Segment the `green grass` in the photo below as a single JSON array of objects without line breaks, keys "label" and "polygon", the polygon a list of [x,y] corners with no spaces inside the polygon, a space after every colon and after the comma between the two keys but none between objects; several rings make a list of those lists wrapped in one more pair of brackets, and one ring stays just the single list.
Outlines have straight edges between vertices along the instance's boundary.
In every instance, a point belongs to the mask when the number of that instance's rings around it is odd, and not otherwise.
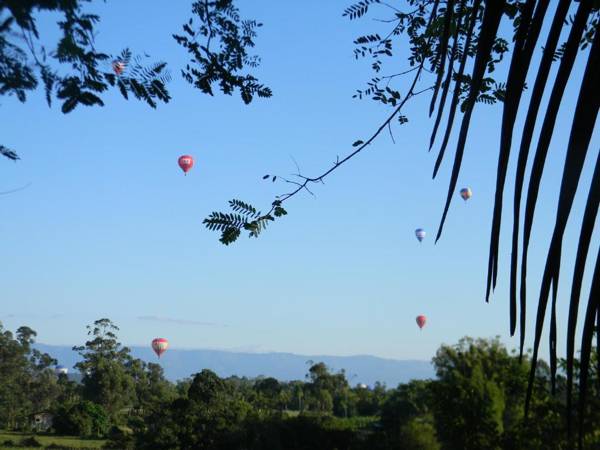
[{"label": "green grass", "polygon": [[[11,449],[17,449],[26,450],[33,449],[33,447],[18,447],[19,443],[23,440],[33,436],[39,442],[45,447],[54,444],[70,448],[83,449],[100,449],[105,442],[104,440],[96,439],[84,439],[68,436],[59,436],[44,434],[37,434],[13,432],[0,432],[0,450]],[[5,441],[11,441],[16,445],[12,447],[6,447],[2,445]]]}]

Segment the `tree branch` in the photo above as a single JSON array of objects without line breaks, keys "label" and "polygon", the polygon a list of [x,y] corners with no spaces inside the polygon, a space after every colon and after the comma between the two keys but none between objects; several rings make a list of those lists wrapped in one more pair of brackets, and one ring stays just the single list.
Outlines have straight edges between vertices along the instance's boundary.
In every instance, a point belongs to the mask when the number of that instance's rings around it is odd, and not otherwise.
[{"label": "tree branch", "polygon": [[279,203],[272,205],[272,207],[263,217],[272,213],[275,207],[286,201],[294,196],[304,189],[314,195],[307,187],[311,183],[323,182],[324,178],[326,177],[342,165],[364,150],[368,146],[378,137],[385,128],[391,126],[391,122],[397,115],[408,100],[415,96],[425,92],[431,90],[432,86],[419,91],[414,91],[418,81],[426,59],[425,57],[418,67],[417,72],[405,97],[389,116],[369,138],[366,142],[362,143],[358,148],[340,160],[339,156],[334,165],[318,176],[308,177],[299,174],[297,175],[305,181],[301,183],[285,180],[298,186],[295,190],[277,197]]}]

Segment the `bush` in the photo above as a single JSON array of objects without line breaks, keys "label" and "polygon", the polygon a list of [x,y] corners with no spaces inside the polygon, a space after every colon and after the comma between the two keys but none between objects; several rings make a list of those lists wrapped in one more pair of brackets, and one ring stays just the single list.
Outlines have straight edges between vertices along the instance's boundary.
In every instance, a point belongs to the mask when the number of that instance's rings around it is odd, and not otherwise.
[{"label": "bush", "polygon": [[23,447],[43,447],[43,445],[34,437],[29,437],[21,440],[19,445]]},{"label": "bush", "polygon": [[134,448],[134,439],[133,434],[131,430],[124,427],[119,427],[113,426],[108,436],[109,440],[103,447],[103,449],[113,449],[126,450]]},{"label": "bush", "polygon": [[14,447],[15,445],[13,441],[11,440],[7,440],[2,443],[2,447]]},{"label": "bush", "polygon": [[74,436],[100,436],[105,433],[108,424],[108,420],[106,412],[100,405],[87,401],[82,402],[68,407],[64,406],[59,407],[54,417],[54,428],[57,433]]},{"label": "bush", "polygon": [[432,424],[419,418],[410,420],[401,430],[401,440],[406,450],[438,450],[441,448],[436,436],[435,428]]}]

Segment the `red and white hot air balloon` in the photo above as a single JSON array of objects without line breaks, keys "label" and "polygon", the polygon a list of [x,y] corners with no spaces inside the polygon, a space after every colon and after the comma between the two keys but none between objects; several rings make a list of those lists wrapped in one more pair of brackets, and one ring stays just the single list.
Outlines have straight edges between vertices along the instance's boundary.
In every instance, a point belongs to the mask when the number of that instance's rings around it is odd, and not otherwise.
[{"label": "red and white hot air balloon", "polygon": [[119,60],[116,60],[112,62],[112,66],[113,70],[117,76],[119,76],[124,72],[125,68],[125,64],[124,62]]},{"label": "red and white hot air balloon", "polygon": [[416,322],[420,329],[421,329],[425,326],[426,322],[426,318],[424,315],[420,315],[416,317]]},{"label": "red and white hot air balloon", "polygon": [[169,343],[167,339],[163,338],[156,338],[152,340],[152,348],[159,358],[160,358],[162,354],[166,351],[169,345]]},{"label": "red and white hot air balloon", "polygon": [[188,155],[183,155],[178,158],[178,163],[185,175],[192,168],[194,164],[194,160],[192,156]]}]

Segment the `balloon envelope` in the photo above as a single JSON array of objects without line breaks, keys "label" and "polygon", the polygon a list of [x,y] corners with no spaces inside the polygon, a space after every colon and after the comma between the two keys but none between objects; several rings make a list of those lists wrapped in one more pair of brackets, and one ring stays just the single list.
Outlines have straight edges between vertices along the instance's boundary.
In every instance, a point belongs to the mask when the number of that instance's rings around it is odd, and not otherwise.
[{"label": "balloon envelope", "polygon": [[167,349],[169,345],[168,340],[164,338],[155,338],[152,342],[152,348],[159,358]]},{"label": "balloon envelope", "polygon": [[416,322],[420,329],[421,329],[425,326],[426,322],[426,318],[424,315],[420,315],[416,317]]},{"label": "balloon envelope", "polygon": [[113,70],[117,76],[121,75],[123,72],[125,68],[125,63],[121,61],[115,60],[117,61],[113,61],[112,66]]},{"label": "balloon envelope", "polygon": [[467,187],[460,190],[460,196],[466,201],[472,197],[472,192],[470,188]]},{"label": "balloon envelope", "polygon": [[64,366],[60,365],[57,365],[54,370],[54,371],[57,376],[63,374],[68,374],[68,368]]},{"label": "balloon envelope", "polygon": [[416,237],[419,241],[420,243],[425,238],[426,234],[425,230],[419,228],[415,230],[415,233]]},{"label": "balloon envelope", "polygon": [[192,168],[194,164],[194,160],[192,156],[188,155],[182,155],[178,160],[178,164],[185,174]]}]

